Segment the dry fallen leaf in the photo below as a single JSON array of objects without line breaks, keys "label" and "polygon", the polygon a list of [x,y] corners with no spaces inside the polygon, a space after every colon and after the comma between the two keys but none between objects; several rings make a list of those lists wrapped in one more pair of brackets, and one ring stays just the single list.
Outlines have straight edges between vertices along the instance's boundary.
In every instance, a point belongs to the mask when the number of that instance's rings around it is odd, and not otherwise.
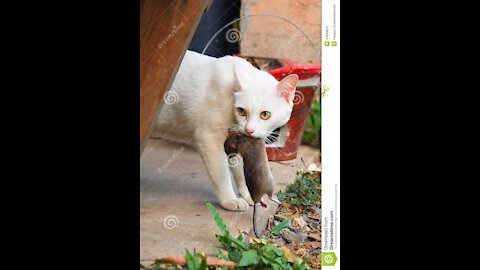
[{"label": "dry fallen leaf", "polygon": [[302,245],[313,249],[321,248],[321,242],[317,241],[309,241],[307,242],[303,242]]},{"label": "dry fallen leaf", "polygon": [[320,233],[312,233],[308,234],[308,236],[318,241],[321,241]]},{"label": "dry fallen leaf", "polygon": [[311,219],[314,219],[320,221],[321,220],[320,217],[319,217],[315,215],[316,216],[312,215],[308,215],[307,217]]},{"label": "dry fallen leaf", "polygon": [[249,237],[249,243],[251,244],[256,243],[267,244],[268,242],[268,240],[266,239],[258,239],[253,237]]},{"label": "dry fallen leaf", "polygon": [[304,217],[297,217],[293,219],[292,224],[295,227],[303,228],[304,227],[308,224],[307,223],[303,218]]},{"label": "dry fallen leaf", "polygon": [[312,257],[308,263],[309,266],[315,269],[320,269],[321,267],[321,262],[320,258],[316,257]]},{"label": "dry fallen leaf", "polygon": [[300,248],[296,250],[295,249],[295,254],[296,254],[301,257],[303,258],[304,256],[309,254],[308,250],[302,247]]},{"label": "dry fallen leaf", "polygon": [[279,249],[283,251],[286,259],[287,259],[288,262],[295,262],[296,259],[299,259],[291,250],[284,246],[279,247]]}]

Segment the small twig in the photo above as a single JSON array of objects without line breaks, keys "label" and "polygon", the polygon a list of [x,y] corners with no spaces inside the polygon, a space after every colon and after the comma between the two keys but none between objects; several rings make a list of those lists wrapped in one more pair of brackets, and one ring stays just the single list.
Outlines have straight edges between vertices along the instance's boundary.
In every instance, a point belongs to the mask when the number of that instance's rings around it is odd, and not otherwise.
[{"label": "small twig", "polygon": [[300,159],[306,171],[308,168],[305,163],[302,156],[301,158],[300,156]]}]

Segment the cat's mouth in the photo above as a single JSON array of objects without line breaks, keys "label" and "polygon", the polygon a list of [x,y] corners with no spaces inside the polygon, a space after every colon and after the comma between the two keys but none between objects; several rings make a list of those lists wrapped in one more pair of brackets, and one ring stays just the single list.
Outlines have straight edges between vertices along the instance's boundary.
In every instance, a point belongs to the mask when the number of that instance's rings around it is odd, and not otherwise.
[{"label": "cat's mouth", "polygon": [[266,145],[269,145],[274,144],[278,141],[281,131],[284,126],[281,126],[272,131],[268,136],[264,137],[263,136],[259,137],[255,136],[252,136],[245,132],[243,129],[229,128],[228,131],[230,133],[234,131],[238,131],[241,132],[247,136],[254,138],[263,139]]}]

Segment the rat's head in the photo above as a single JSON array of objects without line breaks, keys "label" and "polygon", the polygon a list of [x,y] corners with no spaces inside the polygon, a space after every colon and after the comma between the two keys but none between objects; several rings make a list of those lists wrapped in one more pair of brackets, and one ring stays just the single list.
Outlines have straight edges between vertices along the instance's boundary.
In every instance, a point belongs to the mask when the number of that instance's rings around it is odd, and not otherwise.
[{"label": "rat's head", "polygon": [[234,113],[237,123],[240,127],[242,132],[250,136],[258,138],[265,138],[276,129],[286,124],[290,118],[293,106],[293,101],[298,80],[298,75],[292,74],[287,76],[279,82],[273,76],[267,72],[258,70],[245,60],[234,56],[234,66],[235,76],[237,84],[235,90],[234,96],[235,98]]},{"label": "rat's head", "polygon": [[233,131],[229,130],[229,134],[226,139],[224,146],[225,152],[228,154],[234,153],[238,153],[242,155],[249,152],[253,149],[260,147],[260,149],[264,149],[264,144],[262,139],[258,138],[250,137],[241,132],[237,131]]}]

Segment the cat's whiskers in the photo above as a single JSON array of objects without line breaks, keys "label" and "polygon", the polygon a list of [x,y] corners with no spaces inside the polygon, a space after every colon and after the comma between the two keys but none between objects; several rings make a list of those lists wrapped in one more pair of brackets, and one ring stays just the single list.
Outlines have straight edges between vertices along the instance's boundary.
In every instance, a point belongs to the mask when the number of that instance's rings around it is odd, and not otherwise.
[{"label": "cat's whiskers", "polygon": [[275,154],[278,154],[283,155],[287,154],[285,149],[282,148],[284,147],[271,146],[273,147],[270,147]]}]

